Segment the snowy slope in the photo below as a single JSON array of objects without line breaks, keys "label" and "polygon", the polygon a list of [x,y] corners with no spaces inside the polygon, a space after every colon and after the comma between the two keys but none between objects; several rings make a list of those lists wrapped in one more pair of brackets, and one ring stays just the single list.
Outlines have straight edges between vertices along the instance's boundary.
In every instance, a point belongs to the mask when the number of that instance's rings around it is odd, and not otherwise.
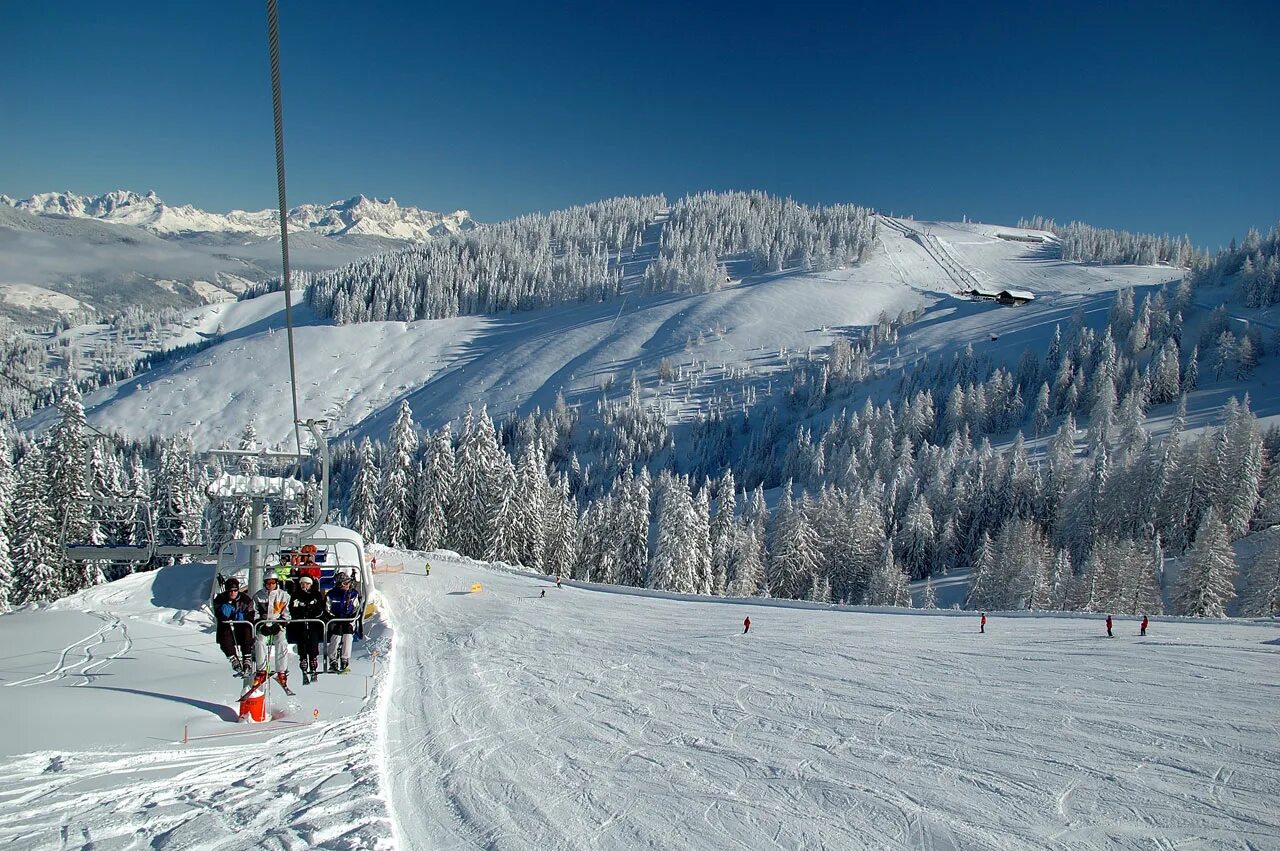
[{"label": "snowy slope", "polygon": [[[744,379],[764,391],[793,355],[828,345],[834,334],[922,304],[931,305],[924,318],[905,331],[899,352],[909,360],[923,353],[946,354],[969,343],[1015,362],[1025,345],[1042,351],[1055,321],[1067,322],[1078,305],[1105,311],[1115,289],[1177,280],[1181,271],[1165,267],[1083,266],[1054,260],[1043,248],[993,237],[1010,228],[897,221],[902,229],[882,227],[880,245],[857,267],[823,273],[752,276],[709,295],[648,297],[531,312],[406,323],[365,323],[343,327],[312,323],[305,315],[298,345],[307,411],[330,416],[342,433],[383,435],[395,405],[406,397],[418,422],[431,426],[459,416],[468,404],[486,404],[495,415],[539,405],[548,408],[559,390],[572,402],[593,402],[611,379],[624,388],[634,370],[650,398],[664,403],[674,417],[687,416],[713,394],[740,392]],[[284,336],[281,295],[258,298],[264,318],[273,309],[278,313],[183,362],[88,397],[87,404],[94,425],[135,433],[193,431],[201,445],[230,439],[248,421],[272,442],[288,436],[278,412],[287,408]],[[1041,295],[1033,304],[1013,309],[956,298],[954,277],[920,241],[903,232],[925,228],[974,275],[992,284],[1030,286]],[[658,371],[663,360],[696,377],[659,386]],[[1276,413],[1264,404],[1254,405],[1260,414]],[[746,369],[746,379],[728,376]],[[990,333],[1002,335],[993,348]]]},{"label": "snowy slope", "polygon": [[[1274,734],[1280,627],[1274,624],[1157,622],[1146,640],[1124,619],[1110,642],[1096,620],[993,617],[987,635],[978,635],[974,617],[822,611],[722,602],[680,602],[579,589],[492,570],[447,554],[430,554],[431,576],[408,573],[385,583],[397,634],[423,638],[397,645],[387,712],[389,800],[401,848],[1043,848],[1277,848],[1280,834],[1280,747]],[[747,614],[754,622],[749,636],[740,635]]]},{"label": "snowy slope", "polygon": [[368,645],[358,645],[357,673],[303,688],[283,719],[257,729],[229,722],[229,703],[235,690],[200,612],[210,568],[184,565],[103,585],[49,607],[0,615],[0,750],[8,768],[0,778],[0,846],[18,848],[347,849],[532,848],[1275,848],[1280,825],[1273,792],[1280,783],[1280,747],[1274,734],[1280,623],[1157,621],[1146,640],[1124,619],[1109,642],[1096,619],[994,616],[981,637],[971,615],[845,611],[786,601],[685,600],[574,587],[444,553],[428,554],[433,571],[426,577],[421,554],[382,552],[408,570],[384,576],[379,587],[398,640],[364,700]]},{"label": "snowy slope", "polygon": [[365,675],[372,673],[367,651],[376,643],[386,649],[386,637],[358,644],[351,676],[324,676],[316,686],[299,687],[296,701],[273,689],[270,712],[277,720],[260,728],[236,724],[235,699],[242,688],[213,642],[209,614],[200,607],[207,598],[212,567],[186,564],[100,586],[38,610],[26,610],[0,615],[0,715],[6,719],[0,750],[9,769],[0,778],[0,846],[25,848],[132,847],[214,848],[379,847],[389,835],[386,811],[378,795],[375,702],[365,699]]}]

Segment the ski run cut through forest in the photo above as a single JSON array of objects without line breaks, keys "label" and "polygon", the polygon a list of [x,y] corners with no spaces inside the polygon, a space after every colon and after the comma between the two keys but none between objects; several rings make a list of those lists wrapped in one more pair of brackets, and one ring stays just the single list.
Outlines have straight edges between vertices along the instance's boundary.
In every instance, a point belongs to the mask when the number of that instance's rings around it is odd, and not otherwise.
[{"label": "ski run cut through forest", "polygon": [[[460,224],[349,262],[309,264],[291,283],[302,417],[327,420],[328,492],[322,493],[317,446],[263,509],[270,530],[305,523],[321,506],[384,566],[346,674],[265,686],[266,721],[238,724],[243,689],[214,640],[215,564],[253,531],[253,490],[292,475],[271,453],[293,449],[282,282],[257,275],[234,302],[67,317],[44,329],[7,327],[0,349],[0,713],[11,721],[0,747],[12,769],[0,784],[0,848],[1280,848],[1277,655],[1280,651],[1280,397],[1277,381],[1280,228],[1210,255],[1181,240],[1029,218],[1016,226],[912,221],[852,205],[808,206],[758,193],[709,193],[678,199],[626,197],[491,225]],[[69,557],[66,546],[135,548],[140,558]],[[82,207],[96,229],[143,227]],[[41,222],[54,208],[32,204],[5,214]],[[149,219],[147,240],[181,235]],[[401,213],[353,200],[363,216]]]}]

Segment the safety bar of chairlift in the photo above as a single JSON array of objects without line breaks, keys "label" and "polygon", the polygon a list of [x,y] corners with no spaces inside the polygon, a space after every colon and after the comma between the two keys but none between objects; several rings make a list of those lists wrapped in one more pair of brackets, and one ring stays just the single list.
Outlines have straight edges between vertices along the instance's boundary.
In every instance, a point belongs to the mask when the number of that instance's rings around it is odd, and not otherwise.
[{"label": "safety bar of chairlift", "polygon": [[[344,618],[326,618],[268,619],[260,619],[252,622],[255,634],[261,634],[260,626],[275,626],[286,627],[291,624],[314,623],[325,625],[325,640],[331,637],[328,625],[335,623],[350,623],[358,634],[362,629],[363,614]],[[250,623],[244,621],[230,623]]]},{"label": "safety bar of chairlift", "polygon": [[61,549],[70,560],[83,561],[145,562],[150,560],[156,553],[155,548],[149,544],[135,545],[122,545],[66,544]]}]

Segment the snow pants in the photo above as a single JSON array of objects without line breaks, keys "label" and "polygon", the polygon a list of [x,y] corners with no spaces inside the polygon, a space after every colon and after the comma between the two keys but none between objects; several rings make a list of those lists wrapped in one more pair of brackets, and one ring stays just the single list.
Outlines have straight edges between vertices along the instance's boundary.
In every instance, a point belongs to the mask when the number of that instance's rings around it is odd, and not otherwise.
[{"label": "snow pants", "polygon": [[354,628],[353,623],[340,621],[329,624],[330,634],[328,644],[328,656],[332,661],[350,660]]},{"label": "snow pants", "polygon": [[222,621],[217,623],[216,630],[216,639],[219,646],[226,657],[230,659],[239,656],[247,656],[253,652],[254,640],[253,623],[246,621]]},{"label": "snow pants", "polygon": [[266,670],[269,653],[273,654],[272,667],[273,672],[286,671],[288,666],[288,655],[289,647],[282,627],[277,627],[274,633],[269,632],[273,627],[263,627],[256,637],[254,644],[254,661],[259,671]]}]

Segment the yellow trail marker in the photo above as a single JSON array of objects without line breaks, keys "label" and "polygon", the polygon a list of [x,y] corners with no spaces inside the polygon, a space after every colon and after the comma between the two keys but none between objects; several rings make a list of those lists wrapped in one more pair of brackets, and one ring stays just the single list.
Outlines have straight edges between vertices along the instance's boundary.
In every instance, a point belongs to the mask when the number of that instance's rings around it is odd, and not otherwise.
[{"label": "yellow trail marker", "polygon": [[482,586],[480,583],[476,583],[471,586],[470,591],[472,593],[478,593],[482,591]]}]

